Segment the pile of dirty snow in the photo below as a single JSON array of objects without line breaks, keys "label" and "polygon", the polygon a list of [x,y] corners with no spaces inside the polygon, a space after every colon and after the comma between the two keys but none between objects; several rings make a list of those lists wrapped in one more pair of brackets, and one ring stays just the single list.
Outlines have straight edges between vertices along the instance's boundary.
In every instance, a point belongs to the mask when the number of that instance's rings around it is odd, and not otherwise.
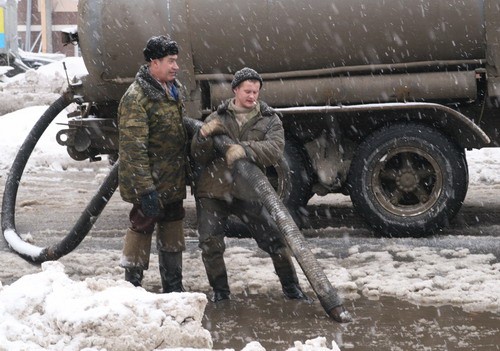
[{"label": "pile of dirty snow", "polygon": [[141,288],[136,288],[124,281],[98,278],[88,278],[80,282],[73,281],[64,272],[64,266],[58,262],[47,262],[42,264],[42,272],[24,276],[11,285],[0,288],[0,346],[6,350],[81,350],[85,348],[116,350],[148,350],[177,347],[212,348],[212,340],[209,332],[202,327],[201,321],[207,301],[206,296],[200,293],[187,293],[153,294]]}]

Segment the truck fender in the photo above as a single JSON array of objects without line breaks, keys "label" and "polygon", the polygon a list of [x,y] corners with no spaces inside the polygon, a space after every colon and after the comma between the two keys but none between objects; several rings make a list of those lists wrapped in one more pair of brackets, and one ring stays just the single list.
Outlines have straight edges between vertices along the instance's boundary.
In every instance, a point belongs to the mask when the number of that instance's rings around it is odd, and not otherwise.
[{"label": "truck fender", "polygon": [[[472,120],[462,113],[451,108],[437,103],[413,102],[405,103],[383,103],[341,106],[310,106],[286,108],[275,108],[285,116],[290,114],[294,115],[311,114],[335,114],[339,116],[342,114],[354,114],[359,117],[365,113],[368,117],[370,114],[385,115],[385,112],[391,112],[392,117],[383,117],[370,120],[385,126],[389,122],[399,122],[402,120],[423,122],[429,124],[450,136],[459,145],[464,148],[479,148],[487,146],[491,141],[487,134],[476,124]],[[392,113],[400,111],[405,112],[395,117],[392,116]]]}]

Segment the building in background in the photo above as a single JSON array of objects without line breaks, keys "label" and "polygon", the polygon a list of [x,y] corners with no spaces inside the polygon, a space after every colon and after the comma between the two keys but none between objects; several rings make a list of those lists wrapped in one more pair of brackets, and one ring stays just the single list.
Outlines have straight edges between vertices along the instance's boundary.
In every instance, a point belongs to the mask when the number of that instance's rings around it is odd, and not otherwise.
[{"label": "building in background", "polygon": [[17,37],[16,32],[16,2],[12,0],[0,0],[0,65],[9,65],[11,60],[14,58],[10,56],[11,51],[15,53],[17,49],[16,38]]},{"label": "building in background", "polygon": [[62,53],[68,56],[78,56],[78,47],[71,45],[63,46],[61,39],[61,31],[72,27],[76,27],[77,23],[77,8],[78,0],[18,0],[17,20],[18,26],[18,36],[17,40],[19,48],[28,52],[41,53]]}]

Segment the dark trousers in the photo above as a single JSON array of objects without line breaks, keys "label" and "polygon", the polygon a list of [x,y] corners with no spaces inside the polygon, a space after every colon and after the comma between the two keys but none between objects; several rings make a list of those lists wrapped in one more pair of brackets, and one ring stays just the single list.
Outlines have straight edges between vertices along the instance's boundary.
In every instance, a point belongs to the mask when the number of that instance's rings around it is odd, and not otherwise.
[{"label": "dark trousers", "polygon": [[151,234],[154,232],[155,224],[159,222],[172,222],[184,219],[185,214],[185,210],[183,206],[183,200],[164,205],[163,205],[159,216],[153,217],[149,217],[143,214],[140,204],[134,204],[129,214],[130,226],[131,229],[137,232],[147,234]]},{"label": "dark trousers", "polygon": [[225,250],[224,235],[224,229],[230,215],[234,215],[240,218],[248,227],[253,237],[261,249],[270,254],[273,259],[276,258],[286,257],[286,266],[291,265],[287,248],[280,235],[275,224],[272,220],[269,213],[260,203],[234,199],[230,202],[222,200],[206,198],[199,198],[197,201],[197,206],[199,241],[199,246],[202,251],[202,257],[210,284],[214,290],[229,292],[227,280],[227,274],[223,256]]}]

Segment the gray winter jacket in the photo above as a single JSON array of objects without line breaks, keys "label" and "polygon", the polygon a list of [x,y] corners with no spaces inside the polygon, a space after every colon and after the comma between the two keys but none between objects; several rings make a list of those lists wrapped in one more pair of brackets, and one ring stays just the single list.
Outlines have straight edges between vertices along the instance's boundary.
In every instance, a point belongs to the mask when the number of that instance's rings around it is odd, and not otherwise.
[{"label": "gray winter jacket", "polygon": [[[217,111],[211,114],[206,121],[216,118],[220,119],[227,131],[228,136],[245,149],[246,156],[263,170],[267,167],[275,165],[283,155],[285,141],[282,123],[275,111],[261,100],[252,112],[253,116],[243,125],[239,127],[234,114],[230,107],[231,98],[220,105]],[[192,138],[191,153],[194,159],[201,167],[201,172],[195,182],[195,195],[201,198],[212,198],[229,200],[233,197],[244,200],[257,200],[256,196],[252,190],[241,186],[235,186],[231,172],[223,156],[214,151],[212,137],[202,138],[197,134]]]}]

